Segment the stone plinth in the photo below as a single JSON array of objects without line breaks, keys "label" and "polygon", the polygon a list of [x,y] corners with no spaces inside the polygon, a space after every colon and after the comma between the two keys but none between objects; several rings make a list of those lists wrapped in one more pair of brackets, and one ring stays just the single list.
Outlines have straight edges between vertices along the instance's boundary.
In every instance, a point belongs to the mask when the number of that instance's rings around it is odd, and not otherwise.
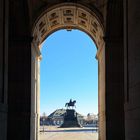
[{"label": "stone plinth", "polygon": [[67,109],[64,117],[64,122],[60,127],[64,128],[65,127],[81,127],[81,126],[78,122],[77,118],[77,114],[75,110],[71,109]]}]

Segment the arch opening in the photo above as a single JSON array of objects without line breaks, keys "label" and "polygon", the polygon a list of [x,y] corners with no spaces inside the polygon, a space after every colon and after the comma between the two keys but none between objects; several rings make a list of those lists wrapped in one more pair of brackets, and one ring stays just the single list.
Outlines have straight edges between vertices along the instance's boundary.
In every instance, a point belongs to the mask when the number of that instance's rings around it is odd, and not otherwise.
[{"label": "arch opening", "polygon": [[[76,109],[74,106],[73,108],[78,114],[79,112],[78,119],[79,124],[84,128],[79,128],[79,130],[83,130],[88,127],[89,136],[92,140],[94,136],[97,139],[98,136],[96,122],[98,122],[97,118],[98,110],[98,68],[98,64],[95,58],[97,49],[96,50],[95,44],[91,38],[85,33],[81,31],[77,30],[72,30],[70,33],[65,30],[60,30],[50,35],[43,43],[41,50],[42,58],[40,68],[40,80],[41,85],[40,98],[40,112],[41,122],[40,131],[41,131],[40,135],[40,139],[46,138],[50,138],[48,132],[49,130],[53,131],[60,132],[60,134],[54,136],[56,140],[62,135],[61,129],[56,127],[60,127],[63,123],[63,114],[66,110],[65,103],[68,102],[72,97],[72,100],[76,100]],[[85,137],[82,131],[80,138],[81,137]],[[62,137],[65,138],[65,136]]]},{"label": "arch opening", "polygon": [[84,7],[81,5],[74,5],[71,3],[67,5],[65,4],[63,5],[61,4],[46,10],[41,15],[36,21],[33,28],[33,32],[32,53],[32,57],[31,61],[32,65],[31,83],[32,87],[31,100],[31,140],[39,140],[39,127],[40,119],[39,121],[40,103],[39,99],[40,97],[40,65],[41,55],[40,51],[42,42],[52,33],[60,29],[66,29],[69,31],[73,29],[78,29],[83,31],[89,35],[93,40],[95,43],[97,47],[97,52],[96,57],[98,60],[98,96],[99,128],[99,139],[101,140],[105,140],[105,132],[106,134],[105,127],[105,74],[105,46],[103,38],[104,34],[103,29],[103,27],[97,15],[92,11],[86,7]]}]

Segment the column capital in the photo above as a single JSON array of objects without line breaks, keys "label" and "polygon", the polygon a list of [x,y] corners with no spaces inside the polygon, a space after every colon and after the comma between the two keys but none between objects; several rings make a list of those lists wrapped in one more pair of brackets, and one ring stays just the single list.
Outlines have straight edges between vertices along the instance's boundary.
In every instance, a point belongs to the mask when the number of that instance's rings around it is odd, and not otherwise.
[{"label": "column capital", "polygon": [[98,60],[100,56],[101,52],[105,46],[105,45],[104,41],[102,44],[98,49],[96,55],[96,59]]},{"label": "column capital", "polygon": [[40,61],[42,57],[41,54],[40,49],[38,48],[40,48],[38,44],[37,46],[38,43],[34,40],[32,42],[32,47],[36,57],[40,59]]}]

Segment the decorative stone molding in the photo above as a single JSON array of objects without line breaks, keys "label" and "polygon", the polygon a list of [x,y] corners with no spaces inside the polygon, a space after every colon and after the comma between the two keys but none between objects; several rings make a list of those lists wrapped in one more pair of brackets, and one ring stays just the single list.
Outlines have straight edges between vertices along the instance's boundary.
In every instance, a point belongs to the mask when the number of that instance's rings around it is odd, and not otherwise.
[{"label": "decorative stone molding", "polygon": [[104,41],[103,40],[104,33],[103,32],[103,27],[101,23],[98,21],[100,21],[94,13],[94,12],[87,8],[80,5],[79,4],[75,5],[71,3],[72,4],[66,5],[58,5],[54,7],[56,8],[47,9],[36,21],[34,25],[33,32],[34,41],[38,44],[36,45],[39,46],[49,35],[57,30],[62,29],[67,29],[68,31],[72,29],[78,29],[83,31],[87,33],[95,42],[98,48],[102,45]]},{"label": "decorative stone molding", "polygon": [[34,39],[32,42],[32,52],[35,54],[32,56],[38,57],[40,60],[42,58],[41,53],[39,48],[41,47],[38,47],[37,43]]},{"label": "decorative stone molding", "polygon": [[[97,52],[96,57],[98,60],[99,64],[98,68],[99,73],[98,77],[99,85],[98,95],[99,103],[98,107],[100,120],[99,121],[99,140],[106,140],[105,133],[106,135],[105,110],[105,43],[103,38],[104,36],[104,30],[102,24],[99,19],[97,15],[91,10],[79,4],[65,3],[63,4],[59,4],[44,11],[38,18],[35,22],[32,33],[33,36],[32,47],[32,94],[33,98],[31,100],[32,105],[32,109],[31,109],[33,113],[37,113],[38,116],[39,114],[39,106],[40,84],[40,60],[41,52],[40,54],[41,43],[52,33],[60,29],[65,29],[69,31],[73,29],[78,29],[83,31],[87,33],[94,41],[97,47]],[[30,140],[39,140],[39,117],[37,116],[31,116],[31,136]]]}]

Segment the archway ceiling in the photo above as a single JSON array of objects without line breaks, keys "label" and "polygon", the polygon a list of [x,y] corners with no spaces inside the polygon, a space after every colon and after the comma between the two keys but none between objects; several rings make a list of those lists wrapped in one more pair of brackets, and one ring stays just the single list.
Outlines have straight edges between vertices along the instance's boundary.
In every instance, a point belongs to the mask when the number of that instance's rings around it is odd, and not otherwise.
[{"label": "archway ceiling", "polygon": [[34,22],[34,20],[42,11],[44,9],[47,7],[49,7],[53,5],[58,4],[65,2],[70,2],[79,3],[85,5],[89,7],[93,7],[98,9],[102,15],[103,15],[105,8],[105,4],[107,0],[29,0],[29,7],[31,8],[29,8],[31,16],[32,22]]},{"label": "archway ceiling", "polygon": [[97,48],[101,48],[103,45],[103,36],[104,36],[102,23],[101,23],[96,14],[86,7],[81,5],[77,5],[69,3],[69,5],[62,5],[58,4],[56,8],[56,6],[50,9],[49,8],[47,9],[48,11],[43,13],[36,21],[33,27],[33,31],[32,34],[33,35],[35,44],[38,46],[45,40],[48,35],[55,31],[59,29],[65,29],[69,30],[74,29],[79,29],[84,31],[91,36],[91,37],[95,42],[97,46]]}]

